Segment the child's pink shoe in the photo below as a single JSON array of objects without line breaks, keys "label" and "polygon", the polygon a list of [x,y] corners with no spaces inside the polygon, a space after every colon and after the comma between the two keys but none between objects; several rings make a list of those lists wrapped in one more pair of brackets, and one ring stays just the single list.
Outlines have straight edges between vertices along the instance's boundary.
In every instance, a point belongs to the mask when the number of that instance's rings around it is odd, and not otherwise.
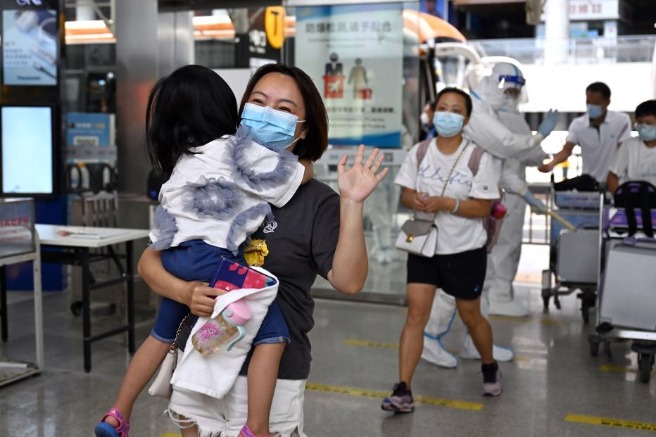
[{"label": "child's pink shoe", "polygon": [[239,437],[273,437],[277,436],[273,434],[268,434],[265,436],[257,436],[253,433],[248,425],[244,425],[240,432]]},{"label": "child's pink shoe", "polygon": [[[117,409],[111,408],[103,417],[99,423],[96,426],[94,430],[96,437],[129,437],[128,434],[130,425],[128,421],[124,419],[122,413]],[[118,421],[119,425],[116,427],[109,423],[105,422],[106,417],[112,417]]]}]

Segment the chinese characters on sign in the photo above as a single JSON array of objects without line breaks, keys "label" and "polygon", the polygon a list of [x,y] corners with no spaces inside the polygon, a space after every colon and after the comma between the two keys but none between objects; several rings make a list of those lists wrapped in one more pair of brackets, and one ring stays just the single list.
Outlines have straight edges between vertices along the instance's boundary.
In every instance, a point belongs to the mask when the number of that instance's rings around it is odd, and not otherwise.
[{"label": "chinese characters on sign", "polygon": [[403,32],[402,3],[342,6],[297,7],[295,64],[309,74],[323,95],[329,117],[329,141],[335,145],[364,145],[391,148],[401,146]]},{"label": "chinese characters on sign", "polygon": [[[580,20],[605,20],[618,19],[620,16],[619,10],[620,6],[620,0],[569,0],[569,19],[573,21]],[[544,21],[544,13],[541,20]],[[548,3],[544,6],[548,8]]]},{"label": "chinese characters on sign", "polygon": [[367,32],[371,31],[378,32],[392,32],[392,24],[388,21],[364,21],[360,22],[356,21],[340,21],[336,23],[307,23],[305,29],[307,33],[335,33],[356,32]]}]

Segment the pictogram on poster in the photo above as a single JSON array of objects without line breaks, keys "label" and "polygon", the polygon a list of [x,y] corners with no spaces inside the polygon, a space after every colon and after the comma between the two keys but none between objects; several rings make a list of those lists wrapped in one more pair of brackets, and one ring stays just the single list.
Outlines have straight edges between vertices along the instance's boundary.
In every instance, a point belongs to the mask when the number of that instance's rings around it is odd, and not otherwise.
[{"label": "pictogram on poster", "polygon": [[296,7],[296,31],[295,64],[309,74],[323,95],[329,117],[329,141],[335,145],[364,145],[391,148],[400,146],[401,139],[403,74],[403,3],[388,3],[339,6]]}]

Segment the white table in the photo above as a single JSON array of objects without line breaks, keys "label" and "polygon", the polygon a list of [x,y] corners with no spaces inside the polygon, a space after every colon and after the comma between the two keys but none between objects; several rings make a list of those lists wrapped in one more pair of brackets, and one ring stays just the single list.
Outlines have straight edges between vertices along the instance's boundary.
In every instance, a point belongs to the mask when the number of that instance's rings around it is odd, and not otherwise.
[{"label": "white table", "polygon": [[[133,229],[87,227],[35,224],[41,245],[41,255],[43,262],[78,265],[81,267],[82,287],[83,345],[84,351],[84,368],[87,373],[91,370],[91,343],[128,331],[128,348],[130,353],[135,352],[134,321],[134,271],[132,251],[134,241],[148,236],[149,230]],[[125,282],[127,293],[127,324],[92,336],[91,330],[90,294],[93,290]],[[90,264],[96,260],[111,258],[119,269],[120,276],[101,282],[92,284],[90,280]],[[118,244],[125,244],[125,262],[121,263],[120,257],[110,250],[110,255],[95,256],[90,255],[90,249],[109,247]],[[59,252],[47,251],[47,247],[56,247],[64,250]]]}]

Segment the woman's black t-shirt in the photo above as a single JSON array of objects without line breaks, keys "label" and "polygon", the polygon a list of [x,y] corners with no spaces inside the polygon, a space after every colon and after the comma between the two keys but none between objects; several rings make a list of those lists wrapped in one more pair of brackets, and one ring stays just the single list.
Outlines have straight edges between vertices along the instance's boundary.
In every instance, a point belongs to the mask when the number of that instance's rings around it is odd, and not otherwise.
[{"label": "woman's black t-shirt", "polygon": [[[313,314],[314,302],[309,292],[318,274],[325,278],[331,269],[338,238],[340,217],[339,208],[339,196],[334,190],[325,184],[314,179],[301,186],[289,202],[281,208],[272,208],[275,220],[265,222],[258,232],[265,238],[269,251],[263,267],[279,278],[280,285],[276,299],[287,323],[291,338],[290,342],[286,347],[281,360],[278,379],[308,379],[311,359],[311,347],[308,335],[314,324]],[[246,370],[250,359],[250,354],[242,369],[242,375],[246,374]]]}]

